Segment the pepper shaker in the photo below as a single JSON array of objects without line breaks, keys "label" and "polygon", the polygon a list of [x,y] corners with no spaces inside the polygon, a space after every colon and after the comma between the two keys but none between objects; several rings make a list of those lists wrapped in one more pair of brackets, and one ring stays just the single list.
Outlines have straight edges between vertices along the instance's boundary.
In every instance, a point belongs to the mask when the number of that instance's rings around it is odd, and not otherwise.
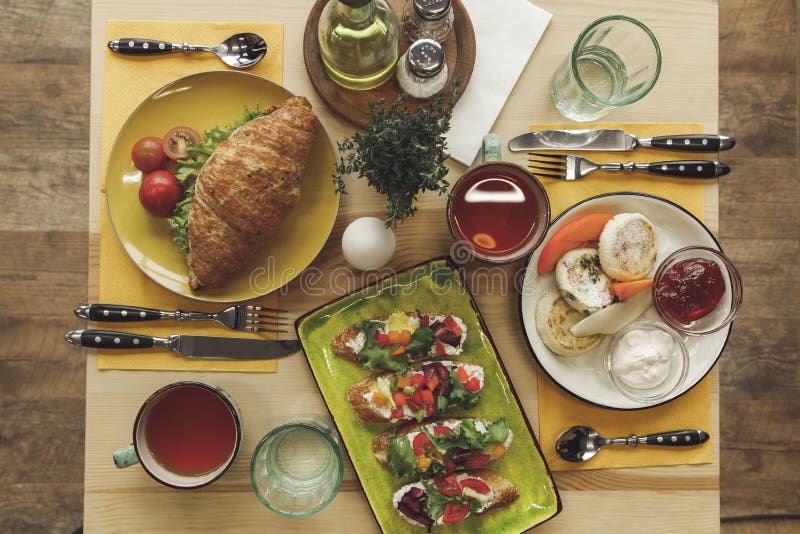
[{"label": "pepper shaker", "polygon": [[406,93],[417,99],[427,99],[442,90],[446,84],[448,77],[448,70],[445,60],[444,51],[440,43],[431,39],[421,39],[414,42],[397,62],[397,76],[399,84]]},{"label": "pepper shaker", "polygon": [[442,44],[452,32],[454,24],[454,14],[450,0],[409,0],[404,8],[402,16],[402,27],[408,39],[412,42],[422,39],[432,39]]}]

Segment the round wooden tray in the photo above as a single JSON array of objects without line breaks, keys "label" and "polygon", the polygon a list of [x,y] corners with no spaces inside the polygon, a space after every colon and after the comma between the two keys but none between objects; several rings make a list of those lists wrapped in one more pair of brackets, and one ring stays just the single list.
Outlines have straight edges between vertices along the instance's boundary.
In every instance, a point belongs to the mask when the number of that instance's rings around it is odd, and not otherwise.
[{"label": "round wooden tray", "polygon": [[[377,88],[364,91],[351,90],[338,85],[327,76],[322,63],[317,33],[320,15],[328,0],[317,0],[310,12],[305,29],[303,46],[305,65],[314,88],[325,103],[336,113],[348,122],[360,128],[366,128],[369,122],[369,103],[384,97],[388,105],[402,92],[395,76]],[[449,73],[447,90],[455,76],[460,80],[460,94],[466,88],[474,67],[476,49],[474,31],[470,18],[461,0],[451,0],[455,16],[454,31],[443,44]],[[407,0],[387,0],[400,22],[402,10]],[[410,44],[401,27],[398,54],[403,54]],[[408,99],[404,105],[413,111],[426,101]]]}]

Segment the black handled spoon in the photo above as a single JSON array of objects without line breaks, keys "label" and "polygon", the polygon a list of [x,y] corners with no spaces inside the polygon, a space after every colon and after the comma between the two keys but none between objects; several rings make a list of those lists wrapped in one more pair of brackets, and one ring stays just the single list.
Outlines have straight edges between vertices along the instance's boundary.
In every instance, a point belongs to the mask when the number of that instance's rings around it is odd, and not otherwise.
[{"label": "black handled spoon", "polygon": [[709,434],[700,430],[678,430],[642,436],[632,435],[628,437],[609,439],[600,436],[597,431],[585,426],[574,426],[561,433],[556,441],[556,452],[565,460],[572,462],[580,462],[590,460],[604,445],[624,445],[635,447],[641,444],[667,446],[692,446],[701,444],[709,440]]}]

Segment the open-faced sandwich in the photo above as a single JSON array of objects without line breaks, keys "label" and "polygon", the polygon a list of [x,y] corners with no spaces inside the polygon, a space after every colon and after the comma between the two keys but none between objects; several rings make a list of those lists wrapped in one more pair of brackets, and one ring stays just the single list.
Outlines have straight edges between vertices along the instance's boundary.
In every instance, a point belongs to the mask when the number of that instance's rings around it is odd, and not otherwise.
[{"label": "open-faced sandwich", "polygon": [[514,484],[490,470],[479,470],[438,476],[409,484],[396,491],[393,497],[393,504],[399,515],[413,525],[425,528],[429,528],[433,526],[458,523],[473,514],[479,515],[512,502],[518,497],[518,491]]},{"label": "open-faced sandwich", "polygon": [[458,316],[435,313],[422,313],[418,311],[392,313],[387,317],[377,317],[361,321],[350,326],[335,336],[331,343],[331,348],[334,353],[343,358],[360,364],[367,369],[406,370],[410,363],[430,358],[458,356],[462,351],[467,334],[467,327]]},{"label": "open-faced sandwich", "polygon": [[394,430],[378,434],[373,441],[373,452],[380,463],[388,467],[397,477],[414,476],[431,476],[484,467],[490,462],[504,456],[511,443],[513,435],[504,418],[493,421],[468,418],[464,419],[440,419],[418,423],[405,423]]},{"label": "open-faced sandwich", "polygon": [[358,417],[365,422],[394,422],[406,420],[421,420],[426,417],[445,413],[450,406],[459,406],[463,408],[471,408],[477,403],[484,384],[484,368],[478,365],[449,361],[433,361],[422,364],[415,364],[409,371],[383,373],[369,377],[349,387],[346,394],[348,401]]},{"label": "open-faced sandwich", "polygon": [[246,122],[217,147],[202,167],[196,181],[196,189],[188,221],[189,252],[187,257],[189,286],[194,290],[204,287],[218,287],[227,283],[250,259],[262,244],[274,234],[300,197],[303,179],[318,129],[318,121],[304,97],[292,97],[266,114]]}]

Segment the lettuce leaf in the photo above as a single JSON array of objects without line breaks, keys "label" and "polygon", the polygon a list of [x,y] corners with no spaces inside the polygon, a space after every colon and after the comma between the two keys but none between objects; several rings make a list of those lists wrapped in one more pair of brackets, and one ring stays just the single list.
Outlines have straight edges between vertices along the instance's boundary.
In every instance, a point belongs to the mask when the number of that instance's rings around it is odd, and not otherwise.
[{"label": "lettuce leaf", "polygon": [[234,130],[249,121],[267,113],[259,111],[259,107],[257,104],[253,110],[245,108],[242,117],[231,124],[216,127],[205,131],[201,142],[189,148],[189,158],[185,160],[179,160],[176,177],[184,189],[183,198],[177,203],[172,215],[172,227],[173,241],[184,253],[189,254],[188,220],[195,193],[195,181],[202,167],[220,143],[228,138]]},{"label": "lettuce leaf", "polygon": [[404,477],[414,475],[418,472],[417,460],[413,452],[412,446],[406,436],[401,436],[393,435],[390,439],[387,451],[388,465],[391,471],[398,477]]},{"label": "lettuce leaf", "polygon": [[451,403],[467,409],[474,407],[477,403],[481,395],[482,390],[475,393],[471,393],[465,389],[459,378],[457,376],[455,370],[451,370],[449,382],[451,386],[451,388],[447,395]]},{"label": "lettuce leaf", "polygon": [[375,336],[380,324],[372,321],[362,321],[353,327],[364,333],[366,340],[364,345],[358,355],[358,359],[362,366],[370,370],[386,369],[396,371],[404,371],[409,368],[408,363],[406,358],[395,358],[390,355],[391,351],[389,347],[380,347],[375,340]]},{"label": "lettuce leaf", "polygon": [[427,355],[433,345],[435,337],[433,330],[428,326],[421,326],[412,333],[411,340],[405,348],[405,353],[413,357],[418,358]]}]

